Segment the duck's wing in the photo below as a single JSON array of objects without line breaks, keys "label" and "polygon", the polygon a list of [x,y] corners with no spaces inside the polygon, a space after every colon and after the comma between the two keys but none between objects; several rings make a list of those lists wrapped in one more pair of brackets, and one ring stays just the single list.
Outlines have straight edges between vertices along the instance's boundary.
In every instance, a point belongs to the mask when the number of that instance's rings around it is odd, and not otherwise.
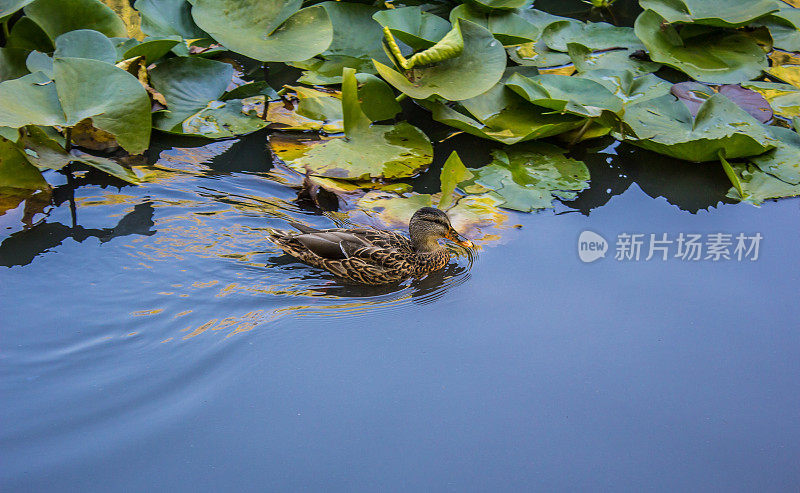
[{"label": "duck's wing", "polygon": [[311,252],[324,259],[336,260],[347,258],[350,251],[354,251],[359,248],[372,246],[370,243],[357,236],[344,231],[327,230],[329,231],[318,231],[311,233],[305,233],[297,235],[293,238],[298,241]]}]

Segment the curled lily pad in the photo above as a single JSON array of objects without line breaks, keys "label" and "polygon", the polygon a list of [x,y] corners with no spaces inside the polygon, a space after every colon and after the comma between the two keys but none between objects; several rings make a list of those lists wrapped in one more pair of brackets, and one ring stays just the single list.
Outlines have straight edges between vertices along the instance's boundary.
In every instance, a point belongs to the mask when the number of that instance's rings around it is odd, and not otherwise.
[{"label": "curled lily pad", "polygon": [[333,28],[327,10],[321,6],[316,6],[300,9],[302,2],[298,0],[285,1],[281,0],[267,0],[243,3],[237,0],[195,0],[193,4],[192,15],[197,25],[230,50],[261,61],[285,61],[306,60],[326,50],[330,45],[333,38]]},{"label": "curled lily pad", "polygon": [[285,153],[280,156],[287,165],[304,174],[349,180],[360,180],[374,178],[394,179],[412,176],[425,169],[432,162],[432,147],[428,138],[417,128],[405,122],[401,122],[395,125],[372,125],[369,119],[364,113],[358,100],[357,80],[353,69],[345,69],[343,74],[342,97],[342,110],[346,137],[326,140],[301,150],[294,157]]},{"label": "curled lily pad", "polygon": [[538,27],[531,23],[524,17],[519,15],[514,11],[507,11],[497,10],[490,12],[482,11],[466,4],[462,4],[453,9],[450,14],[450,20],[454,25],[457,19],[465,19],[485,27],[500,41],[507,46],[536,41],[541,33]]},{"label": "curled lily pad", "polygon": [[115,48],[111,41],[103,34],[97,31],[89,29],[81,29],[68,32],[59,36],[55,40],[55,44],[56,48],[53,56],[62,58],[67,57],[84,58],[97,60],[112,64],[117,61],[117,53]]},{"label": "curled lily pad", "polygon": [[651,59],[682,71],[694,79],[702,82],[726,84],[743,82],[755,78],[767,69],[767,60],[764,52],[754,40],[742,33],[716,30],[696,31],[682,30],[680,33],[662,17],[652,10],[646,10],[635,21],[635,33],[647,48]]},{"label": "curled lily pad", "polygon": [[36,0],[26,6],[24,10],[26,15],[43,29],[51,39],[55,40],[58,36],[71,31],[83,29],[91,29],[100,32],[109,37],[124,37],[127,33],[125,25],[112,9],[99,0]]},{"label": "curled lily pad", "polygon": [[769,103],[775,114],[788,118],[800,116],[800,89],[788,84],[752,81],[747,83],[742,84],[742,86],[757,92],[763,96]]},{"label": "curled lily pad", "polygon": [[148,64],[156,61],[168,53],[182,40],[177,36],[171,36],[169,37],[149,38],[125,50],[120,58],[124,60],[143,56]]},{"label": "curled lily pad", "polygon": [[672,93],[664,96],[628,106],[622,119],[636,137],[631,141],[636,145],[666,155],[695,162],[716,161],[721,151],[728,159],[758,155],[776,146],[772,136],[758,121],[721,94],[715,94],[703,103],[695,118],[684,104],[672,95]]},{"label": "curled lily pad", "polygon": [[528,143],[492,151],[493,160],[489,165],[473,170],[474,176],[458,185],[467,193],[487,193],[501,200],[500,207],[528,212],[534,209],[552,207],[552,202],[556,197],[567,200],[574,200],[578,191],[588,188],[589,172],[584,163],[564,156],[566,151],[550,144],[540,143]]},{"label": "curled lily pad", "polygon": [[425,99],[433,95],[438,95],[453,101],[464,100],[478,95],[488,90],[501,79],[506,63],[506,54],[501,44],[484,28],[468,21],[459,20],[460,32],[463,42],[463,49],[459,55],[429,66],[417,67],[407,72],[408,77],[387,66],[375,61],[376,68],[383,79],[402,92],[416,99]]},{"label": "curled lily pad", "polygon": [[0,20],[4,17],[9,16],[33,1],[34,0],[0,0]]},{"label": "curled lily pad", "polygon": [[777,11],[781,3],[773,0],[749,0],[745,2],[738,0],[639,0],[642,9],[655,11],[669,23],[693,23],[728,28],[734,28],[743,26]]},{"label": "curled lily pad", "polygon": [[414,50],[423,50],[431,47],[452,29],[450,23],[438,16],[421,10],[419,6],[410,6],[393,9],[377,11],[372,18],[382,26],[388,28],[393,36],[410,47]]}]

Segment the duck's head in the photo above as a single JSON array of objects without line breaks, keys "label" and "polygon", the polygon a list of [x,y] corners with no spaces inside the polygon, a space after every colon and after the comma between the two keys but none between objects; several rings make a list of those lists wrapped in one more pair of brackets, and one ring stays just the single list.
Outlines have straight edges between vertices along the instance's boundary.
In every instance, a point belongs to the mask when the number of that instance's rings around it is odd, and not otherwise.
[{"label": "duck's head", "polygon": [[426,252],[434,251],[442,247],[438,244],[438,240],[444,238],[451,240],[460,245],[467,247],[473,247],[472,242],[459,234],[452,226],[448,217],[445,212],[433,207],[423,207],[415,212],[410,221],[409,226],[409,232],[412,243],[417,251]]}]

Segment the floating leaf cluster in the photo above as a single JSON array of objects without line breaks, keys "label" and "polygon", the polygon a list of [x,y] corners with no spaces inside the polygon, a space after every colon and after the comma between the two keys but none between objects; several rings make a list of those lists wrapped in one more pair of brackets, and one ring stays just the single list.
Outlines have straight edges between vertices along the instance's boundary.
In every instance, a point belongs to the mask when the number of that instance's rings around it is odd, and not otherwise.
[{"label": "floating leaf cluster", "polygon": [[[280,163],[272,174],[319,206],[321,202],[363,211],[409,210],[420,205],[438,205],[463,218],[485,214],[502,222],[497,207],[526,211],[552,206],[553,199],[571,200],[589,184],[588,169],[542,138],[556,138],[566,145],[606,135],[682,160],[719,162],[732,182],[730,197],[751,202],[800,194],[800,139],[795,129],[800,113],[800,9],[778,0],[639,0],[642,11],[631,28],[561,17],[536,9],[529,0],[476,0],[423,3],[272,0],[136,0],[140,26],[125,24],[102,0],[17,0],[0,2],[0,186],[7,195],[49,189],[42,171],[71,173],[72,166],[88,166],[135,184],[141,178],[124,164],[126,156],[146,152],[153,131],[221,140],[267,129],[271,148]],[[488,140],[493,161],[468,169],[454,155],[442,170],[442,192],[433,195],[413,193],[405,180],[426,172],[433,161],[434,145],[424,131],[403,120],[402,99],[428,110],[433,121]],[[288,85],[278,76],[291,68],[302,72]],[[613,2],[591,2],[596,8],[613,9]]]}]

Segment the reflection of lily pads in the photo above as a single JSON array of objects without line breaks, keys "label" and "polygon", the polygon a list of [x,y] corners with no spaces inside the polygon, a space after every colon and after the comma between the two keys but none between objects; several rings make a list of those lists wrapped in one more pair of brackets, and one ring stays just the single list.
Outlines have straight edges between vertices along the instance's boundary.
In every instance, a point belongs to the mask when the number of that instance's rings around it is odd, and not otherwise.
[{"label": "reflection of lily pads", "polygon": [[488,193],[502,200],[500,207],[528,212],[534,209],[552,207],[552,202],[556,197],[573,201],[577,192],[588,188],[589,172],[584,163],[563,156],[566,151],[549,144],[541,143],[527,143],[491,152],[494,159],[489,165],[473,170],[474,177],[460,184],[459,187],[468,193]]},{"label": "reflection of lily pads", "polygon": [[428,66],[416,67],[408,71],[408,77],[387,66],[375,61],[376,68],[383,79],[399,90],[416,99],[425,99],[433,95],[439,95],[447,99],[455,101],[471,98],[488,90],[501,78],[506,65],[506,54],[501,44],[484,28],[468,21],[460,20],[460,31],[463,42],[463,49],[459,55]]},{"label": "reflection of lily pads", "polygon": [[346,137],[322,141],[298,152],[294,159],[284,153],[281,157],[289,166],[303,173],[340,179],[355,180],[374,178],[384,178],[393,179],[413,176],[427,167],[432,160],[432,147],[428,138],[417,128],[405,122],[401,122],[395,125],[371,125],[369,120],[362,110],[358,99],[357,80],[353,69],[345,69],[343,76],[342,95],[342,109]]},{"label": "reflection of lily pads", "polygon": [[758,155],[776,146],[774,140],[766,129],[758,121],[721,94],[715,94],[702,104],[694,119],[688,108],[673,95],[669,94],[658,98],[628,106],[623,117],[624,122],[632,131],[636,138],[632,142],[638,146],[666,155],[695,162],[716,161],[720,151],[728,159]]},{"label": "reflection of lily pads", "polygon": [[665,19],[652,10],[646,10],[635,20],[635,33],[648,49],[650,57],[653,61],[665,64],[684,72],[695,80],[712,83],[739,83],[755,78],[767,69],[767,60],[764,52],[754,39],[742,33],[716,30],[683,30],[679,33],[673,26],[665,23]]},{"label": "reflection of lily pads", "polygon": [[333,38],[333,30],[329,16],[325,8],[319,5],[301,9],[302,0],[268,0],[244,3],[238,0],[195,0],[193,4],[192,15],[197,25],[230,50],[261,61],[285,61],[306,60],[326,50],[330,45]]},{"label": "reflection of lily pads", "polygon": [[643,9],[655,11],[669,23],[691,23],[730,28],[741,27],[778,10],[780,3],[772,0],[638,0]]}]

